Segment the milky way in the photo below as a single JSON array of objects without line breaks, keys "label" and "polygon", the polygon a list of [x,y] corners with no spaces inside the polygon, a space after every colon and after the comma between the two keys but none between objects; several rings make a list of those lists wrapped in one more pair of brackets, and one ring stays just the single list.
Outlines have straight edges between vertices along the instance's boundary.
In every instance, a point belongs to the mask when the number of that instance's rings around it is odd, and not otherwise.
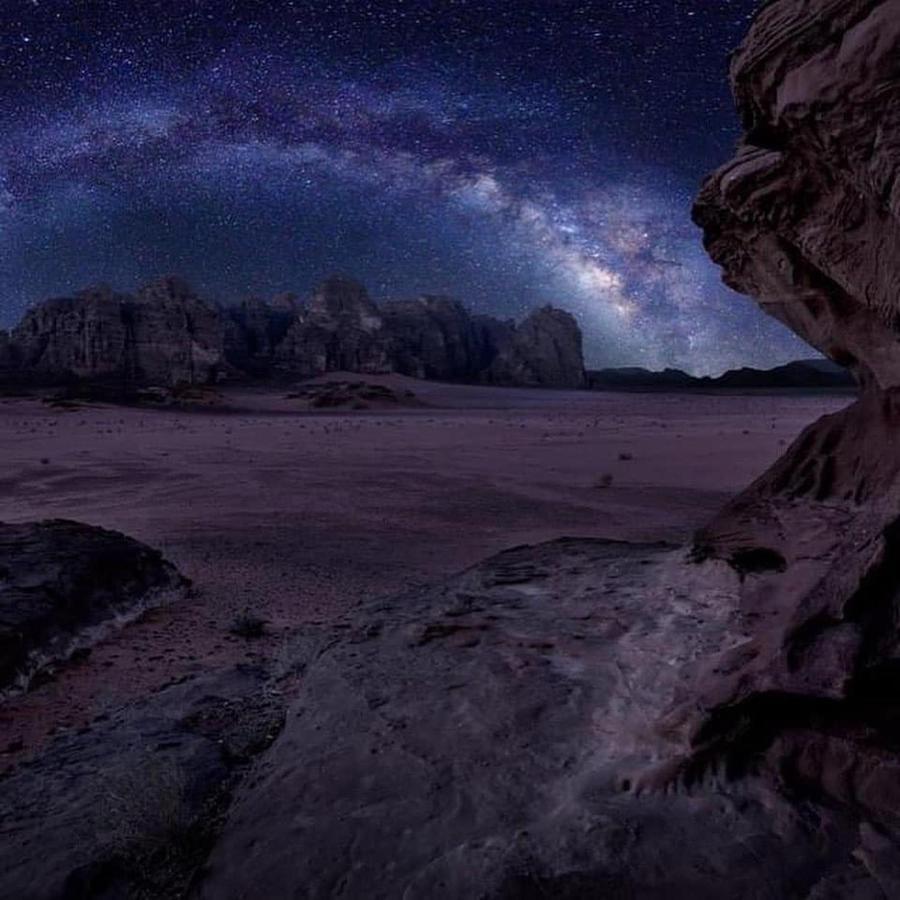
[{"label": "milky way", "polygon": [[728,155],[739,131],[725,82],[728,52],[745,32],[754,0],[477,2],[473,0],[298,2],[6,0],[0,10],[0,317],[9,324],[34,300],[102,281],[127,290],[159,273],[181,272],[205,295],[225,302],[290,289],[303,292],[328,273],[343,272],[363,280],[377,298],[448,292],[480,311],[513,317],[545,301],[571,309],[582,323],[590,365],[673,365],[708,374],[736,364],[772,364],[810,352],[751,303],[722,287],[688,215],[700,178]]}]

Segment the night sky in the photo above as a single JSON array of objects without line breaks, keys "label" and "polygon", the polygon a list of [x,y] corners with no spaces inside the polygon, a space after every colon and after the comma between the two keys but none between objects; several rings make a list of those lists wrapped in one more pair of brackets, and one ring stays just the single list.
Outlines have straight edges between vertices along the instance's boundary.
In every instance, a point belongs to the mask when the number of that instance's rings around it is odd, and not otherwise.
[{"label": "night sky", "polygon": [[573,311],[584,328],[589,365],[676,366],[706,374],[739,364],[769,365],[812,353],[750,302],[722,287],[688,214],[701,177],[730,156],[739,131],[726,83],[727,55],[744,34],[758,0],[341,0],[4,0],[0,6],[0,322],[11,325],[30,302],[104,281],[127,291],[161,273],[184,274],[204,296],[224,302],[291,289],[304,294],[321,278],[336,271],[361,279],[377,299],[446,292],[479,311],[514,317],[548,301]]}]

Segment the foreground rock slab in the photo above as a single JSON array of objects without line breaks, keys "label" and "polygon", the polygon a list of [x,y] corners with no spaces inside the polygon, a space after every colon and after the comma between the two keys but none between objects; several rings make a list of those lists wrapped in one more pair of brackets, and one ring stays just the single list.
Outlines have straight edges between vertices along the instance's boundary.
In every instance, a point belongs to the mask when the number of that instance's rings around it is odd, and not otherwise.
[{"label": "foreground rock slab", "polygon": [[628,778],[672,753],[655,732],[654,723],[681,689],[685,671],[710,654],[743,640],[737,607],[738,577],[724,562],[689,566],[680,550],[595,541],[564,540],[505,552],[443,586],[372,608],[310,657],[281,735],[236,795],[199,892],[207,900],[247,898],[389,898],[656,897],[761,898],[805,896],[875,897],[880,889],[867,869],[851,855],[861,844],[858,823],[807,803],[791,804],[770,784],[750,779],[727,788],[712,779],[703,793],[635,795]]},{"label": "foreground rock slab", "polygon": [[27,684],[32,675],[46,663],[64,658],[78,648],[88,646],[104,628],[137,615],[149,606],[184,595],[188,582],[155,550],[120,533],[65,520],[51,520],[36,523],[0,524],[0,689]]},{"label": "foreground rock slab", "polygon": [[271,742],[281,726],[280,705],[259,670],[244,669],[206,675],[168,688],[141,703],[105,713],[88,729],[58,737],[41,756],[0,780],[0,899],[5,900],[61,900],[65,898],[173,898],[185,896],[215,837],[221,814],[237,781],[243,776],[251,759]]}]

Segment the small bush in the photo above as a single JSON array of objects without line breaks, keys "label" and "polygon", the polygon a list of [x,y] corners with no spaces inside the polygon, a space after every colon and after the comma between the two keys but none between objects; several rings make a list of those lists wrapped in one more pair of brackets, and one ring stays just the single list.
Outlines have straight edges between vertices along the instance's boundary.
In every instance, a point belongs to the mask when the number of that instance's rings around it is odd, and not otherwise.
[{"label": "small bush", "polygon": [[242,637],[250,639],[262,637],[265,633],[267,624],[266,620],[246,612],[235,617],[232,622],[229,628],[230,633]]},{"label": "small bush", "polygon": [[620,461],[633,461],[633,454],[626,452],[621,452],[618,457]]},{"label": "small bush", "polygon": [[600,489],[610,488],[613,482],[613,477],[610,473],[605,473],[595,482],[594,487]]}]

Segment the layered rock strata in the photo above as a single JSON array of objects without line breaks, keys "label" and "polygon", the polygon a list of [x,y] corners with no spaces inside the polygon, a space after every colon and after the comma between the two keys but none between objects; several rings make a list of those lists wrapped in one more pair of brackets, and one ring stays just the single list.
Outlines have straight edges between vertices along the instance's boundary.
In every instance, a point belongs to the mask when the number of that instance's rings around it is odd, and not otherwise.
[{"label": "layered rock strata", "polygon": [[708,249],[730,286],[757,299],[759,305],[833,360],[854,370],[863,393],[853,405],[810,426],[774,467],[724,509],[697,537],[697,558],[726,560],[742,575],[741,610],[748,627],[748,642],[701,669],[690,697],[667,722],[690,739],[687,778],[724,759],[734,772],[767,763],[797,789],[811,790],[864,812],[880,829],[893,823],[900,786],[899,709],[895,700],[900,666],[900,254],[900,1],[775,0],[764,7],[732,61],[732,83],[746,132],[735,158],[708,179],[694,209]]}]

